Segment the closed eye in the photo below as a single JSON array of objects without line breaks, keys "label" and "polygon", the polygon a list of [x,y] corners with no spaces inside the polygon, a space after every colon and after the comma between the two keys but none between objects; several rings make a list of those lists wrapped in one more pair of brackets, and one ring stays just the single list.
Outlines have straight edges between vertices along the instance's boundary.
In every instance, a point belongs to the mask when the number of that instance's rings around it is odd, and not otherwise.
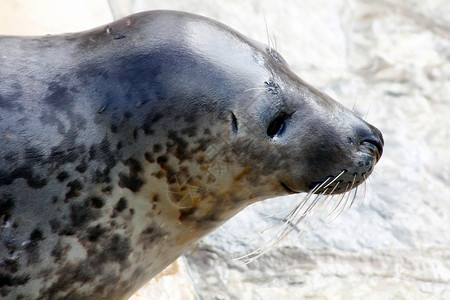
[{"label": "closed eye", "polygon": [[272,140],[276,137],[280,137],[282,135],[286,128],[286,120],[291,116],[288,114],[283,112],[279,114],[272,120],[267,129],[267,134]]}]

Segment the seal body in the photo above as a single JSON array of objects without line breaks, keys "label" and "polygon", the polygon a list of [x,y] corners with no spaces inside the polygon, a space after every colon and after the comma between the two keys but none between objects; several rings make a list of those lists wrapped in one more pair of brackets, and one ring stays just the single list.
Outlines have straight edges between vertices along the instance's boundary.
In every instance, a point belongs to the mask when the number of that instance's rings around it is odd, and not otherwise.
[{"label": "seal body", "polygon": [[200,239],[252,202],[295,192],[307,192],[321,183],[342,173],[339,182],[329,193],[343,192],[350,181],[354,187],[369,175],[381,155],[383,142],[380,132],[328,97],[313,88],[293,74],[284,60],[272,49],[249,39],[222,24],[206,18],[181,12],[155,11],[133,15],[106,26],[82,33],[37,37],[0,37],[0,296],[14,299],[125,299]]}]

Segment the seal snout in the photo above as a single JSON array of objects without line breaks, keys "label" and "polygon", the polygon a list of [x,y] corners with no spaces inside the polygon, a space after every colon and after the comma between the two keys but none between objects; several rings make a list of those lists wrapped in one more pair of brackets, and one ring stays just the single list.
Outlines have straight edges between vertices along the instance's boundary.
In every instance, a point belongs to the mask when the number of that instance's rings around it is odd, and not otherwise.
[{"label": "seal snout", "polygon": [[364,152],[370,152],[375,158],[377,163],[381,157],[382,153],[383,153],[384,141],[381,131],[375,127],[367,123],[367,128],[357,131],[360,146],[360,150]]}]

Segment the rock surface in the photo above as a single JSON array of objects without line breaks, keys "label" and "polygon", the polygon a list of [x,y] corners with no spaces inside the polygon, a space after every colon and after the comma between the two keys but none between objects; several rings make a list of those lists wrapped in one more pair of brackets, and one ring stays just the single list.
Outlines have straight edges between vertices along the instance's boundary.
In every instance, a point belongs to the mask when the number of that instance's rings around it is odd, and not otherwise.
[{"label": "rock surface", "polygon": [[[257,40],[271,42],[303,79],[327,93],[359,114],[382,131],[386,142],[383,156],[364,189],[360,190],[352,208],[336,217],[320,211],[294,229],[291,235],[264,255],[248,264],[238,258],[264,245],[278,231],[280,219],[302,199],[302,195],[272,199],[250,206],[201,242],[186,255],[197,295],[205,299],[450,299],[450,5],[447,0],[368,1],[364,0],[270,1],[266,0],[230,1],[182,0],[169,3],[162,0],[95,1],[95,10],[86,10],[87,1],[42,1],[40,6],[32,9],[19,0],[0,3],[0,33],[14,32],[15,28],[24,27],[20,33],[44,33],[79,30],[80,24],[98,25],[133,12],[148,9],[177,9],[205,15],[223,22]],[[152,299],[194,299],[194,293],[177,296],[173,293],[158,295],[149,287],[138,295]],[[32,22],[11,17],[11,11],[24,10],[29,12],[33,13]],[[177,291],[190,283],[185,279],[167,284]],[[49,19],[63,19],[68,27],[62,27],[57,22],[52,30],[46,25]],[[178,272],[183,279],[187,272]],[[17,10],[4,10],[8,6]]]}]

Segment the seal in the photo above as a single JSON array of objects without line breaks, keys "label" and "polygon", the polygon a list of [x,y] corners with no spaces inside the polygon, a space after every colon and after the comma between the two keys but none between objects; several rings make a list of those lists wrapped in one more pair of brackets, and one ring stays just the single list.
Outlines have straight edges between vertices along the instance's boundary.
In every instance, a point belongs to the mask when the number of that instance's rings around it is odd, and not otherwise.
[{"label": "seal", "polygon": [[304,82],[291,71],[282,57],[273,49],[250,39],[222,24],[204,17],[181,12],[154,11],[136,14],[99,28],[79,33],[37,37],[1,36],[0,41],[0,295],[12,299],[125,299],[200,239],[251,203],[276,196],[302,192],[329,194],[342,193],[359,184],[369,175],[382,153],[383,139],[379,131],[330,98]]}]

